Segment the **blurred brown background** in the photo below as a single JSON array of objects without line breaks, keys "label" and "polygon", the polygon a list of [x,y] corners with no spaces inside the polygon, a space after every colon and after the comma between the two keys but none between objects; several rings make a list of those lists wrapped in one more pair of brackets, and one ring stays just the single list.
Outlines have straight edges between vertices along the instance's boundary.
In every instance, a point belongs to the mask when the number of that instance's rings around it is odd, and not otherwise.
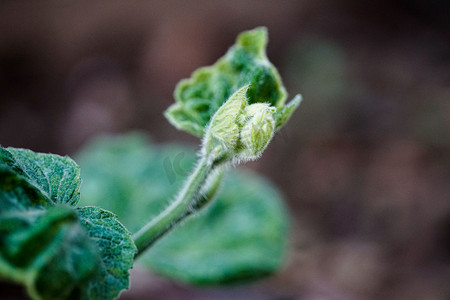
[{"label": "blurred brown background", "polygon": [[133,272],[132,291],[122,294],[122,299],[450,299],[450,294],[450,148],[450,4],[446,0],[338,1],[311,0],[297,1],[185,1],[177,0],[139,1],[4,1],[0,5],[0,144],[62,154],[73,154],[90,138],[103,133],[119,133],[134,129],[143,129],[158,142],[181,141],[197,145],[199,140],[171,127],[161,114],[173,101],[172,92],[176,83],[198,67],[212,63],[228,49],[239,32],[262,25],[268,26],[270,37],[268,56],[278,68],[291,95],[301,93],[305,100],[288,125],[275,139],[260,161],[245,165],[271,178],[285,194],[292,217],[291,245],[284,269],[274,277],[254,284],[234,287],[198,289],[167,281],[138,269]]}]

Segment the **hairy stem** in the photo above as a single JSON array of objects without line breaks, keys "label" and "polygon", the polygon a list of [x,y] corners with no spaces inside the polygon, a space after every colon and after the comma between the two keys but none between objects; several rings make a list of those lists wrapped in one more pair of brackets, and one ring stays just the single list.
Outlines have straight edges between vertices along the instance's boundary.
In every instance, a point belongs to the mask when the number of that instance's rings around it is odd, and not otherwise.
[{"label": "hairy stem", "polygon": [[[195,169],[188,179],[175,200],[161,213],[141,228],[138,232],[133,235],[133,239],[137,248],[137,252],[136,257],[141,254],[157,240],[174,227],[178,223],[191,214],[199,209],[213,198],[220,184],[223,173],[222,166],[218,171],[213,173],[215,165],[211,160],[206,157],[202,157],[199,161]],[[213,175],[212,181],[209,180],[207,190],[203,190],[207,181],[209,175]]]},{"label": "hairy stem", "polygon": [[224,166],[219,166],[212,172],[205,183],[204,187],[201,190],[201,194],[198,200],[193,204],[192,208],[189,213],[190,214],[198,211],[203,208],[206,204],[210,203],[215,197],[218,191],[223,179],[225,168]]}]

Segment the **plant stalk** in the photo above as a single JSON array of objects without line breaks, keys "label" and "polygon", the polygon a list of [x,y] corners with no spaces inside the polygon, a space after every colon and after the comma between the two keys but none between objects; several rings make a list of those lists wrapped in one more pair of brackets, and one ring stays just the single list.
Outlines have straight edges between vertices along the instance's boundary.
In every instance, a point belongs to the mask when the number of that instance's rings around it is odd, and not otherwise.
[{"label": "plant stalk", "polygon": [[213,162],[206,157],[202,157],[197,164],[196,168],[185,183],[184,187],[180,192],[175,200],[161,213],[141,228],[138,232],[133,235],[133,239],[137,248],[137,253],[135,258],[141,254],[157,240],[174,227],[178,223],[191,214],[199,207],[198,202],[206,202],[204,198],[208,198],[213,197],[222,178],[223,169],[216,172],[219,182],[213,185],[213,191],[210,196],[206,192],[204,196],[202,190],[209,176],[212,172],[215,166]]}]

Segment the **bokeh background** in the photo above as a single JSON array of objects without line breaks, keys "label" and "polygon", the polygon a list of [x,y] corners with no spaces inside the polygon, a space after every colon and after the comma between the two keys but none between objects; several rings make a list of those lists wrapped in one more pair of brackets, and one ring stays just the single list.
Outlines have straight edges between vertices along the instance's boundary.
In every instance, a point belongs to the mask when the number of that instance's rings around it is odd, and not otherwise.
[{"label": "bokeh background", "polygon": [[[161,114],[173,101],[172,92],[176,83],[200,66],[211,64],[227,50],[239,32],[263,25],[268,27],[270,36],[268,56],[279,69],[290,95],[301,93],[305,100],[288,125],[275,139],[260,160],[243,166],[265,175],[277,184],[285,196],[292,219],[290,247],[284,268],[275,276],[253,284],[229,287],[195,288],[168,281],[138,269],[132,271],[132,291],[122,294],[124,299],[450,299],[450,19],[450,4],[446,0],[336,1],[315,0],[251,1],[162,0],[152,1],[3,1],[0,5],[0,144],[62,154],[75,154],[86,141],[100,134],[142,129],[159,143],[179,141],[197,146],[199,140],[171,127]],[[12,288],[20,300],[20,289]]]}]

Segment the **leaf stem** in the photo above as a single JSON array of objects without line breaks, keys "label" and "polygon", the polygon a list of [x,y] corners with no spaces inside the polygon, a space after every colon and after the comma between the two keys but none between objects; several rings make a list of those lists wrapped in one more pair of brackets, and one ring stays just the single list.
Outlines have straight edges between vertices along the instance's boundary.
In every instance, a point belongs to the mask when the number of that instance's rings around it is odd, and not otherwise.
[{"label": "leaf stem", "polygon": [[199,208],[198,202],[206,202],[204,198],[210,198],[210,196],[214,196],[220,183],[222,170],[212,174],[218,174],[217,179],[219,182],[212,185],[212,194],[208,196],[208,192],[202,195],[204,185],[216,165],[207,157],[202,157],[175,200],[161,213],[141,228],[138,232],[133,235],[133,239],[137,248],[137,253],[135,258],[141,254],[157,240],[170,230],[178,223],[191,214]]}]

